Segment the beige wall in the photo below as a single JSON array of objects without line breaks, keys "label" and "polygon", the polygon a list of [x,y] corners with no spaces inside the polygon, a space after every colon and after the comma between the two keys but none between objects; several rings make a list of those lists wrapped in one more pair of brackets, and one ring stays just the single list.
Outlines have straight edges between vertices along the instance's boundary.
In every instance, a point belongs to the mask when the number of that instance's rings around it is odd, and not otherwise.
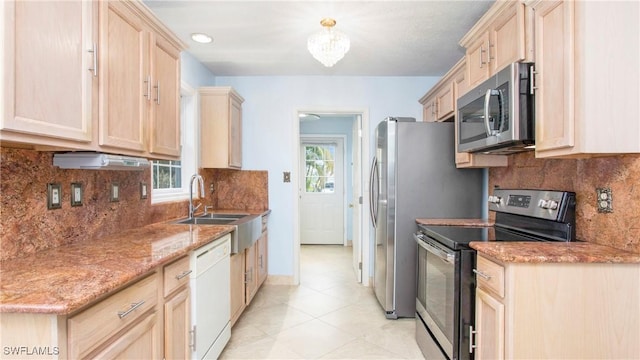
[{"label": "beige wall", "polygon": [[[640,155],[627,155],[587,159],[547,160],[535,158],[533,152],[510,155],[508,168],[493,168],[489,170],[489,193],[496,186],[504,188],[526,188],[574,191],[577,199],[576,216],[576,230],[578,239],[614,247],[640,254]],[[598,213],[596,205],[596,190],[599,186],[611,188],[613,200],[613,213]]]}]

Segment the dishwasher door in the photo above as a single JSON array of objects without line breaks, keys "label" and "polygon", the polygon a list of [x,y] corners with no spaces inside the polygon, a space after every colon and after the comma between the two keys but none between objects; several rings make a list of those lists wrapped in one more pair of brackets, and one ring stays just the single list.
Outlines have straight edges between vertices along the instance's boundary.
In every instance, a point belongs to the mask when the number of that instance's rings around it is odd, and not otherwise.
[{"label": "dishwasher door", "polygon": [[230,234],[192,252],[192,260],[194,264],[194,275],[191,280],[192,292],[192,321],[195,331],[195,351],[193,355],[194,359],[217,359],[230,337]]}]

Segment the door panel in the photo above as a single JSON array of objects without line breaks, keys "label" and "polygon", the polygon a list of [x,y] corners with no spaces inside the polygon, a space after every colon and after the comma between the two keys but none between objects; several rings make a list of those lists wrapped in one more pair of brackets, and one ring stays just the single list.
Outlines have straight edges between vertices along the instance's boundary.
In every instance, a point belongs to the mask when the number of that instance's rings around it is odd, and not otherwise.
[{"label": "door panel", "polygon": [[344,244],[344,236],[345,232],[344,223],[344,145],[342,139],[334,138],[321,141],[310,142],[305,140],[301,142],[301,162],[300,167],[302,176],[300,176],[300,218],[301,244]]}]

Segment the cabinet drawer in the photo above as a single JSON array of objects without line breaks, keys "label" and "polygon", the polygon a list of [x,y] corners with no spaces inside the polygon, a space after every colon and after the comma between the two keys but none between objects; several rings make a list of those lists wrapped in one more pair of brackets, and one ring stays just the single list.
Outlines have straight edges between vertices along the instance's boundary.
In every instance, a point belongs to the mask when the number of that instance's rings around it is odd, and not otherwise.
[{"label": "cabinet drawer", "polygon": [[157,275],[153,274],[120,291],[78,314],[68,319],[68,337],[70,358],[82,358],[110,337],[128,325],[133,323],[148,310],[152,309],[157,303],[158,294]]},{"label": "cabinet drawer", "polygon": [[164,288],[163,293],[165,297],[166,297],[179,287],[185,284],[188,284],[191,272],[189,256],[185,256],[180,259],[164,267],[164,273],[163,280]]},{"label": "cabinet drawer", "polygon": [[476,276],[478,287],[491,291],[504,298],[504,267],[489,260],[481,256],[477,256]]}]

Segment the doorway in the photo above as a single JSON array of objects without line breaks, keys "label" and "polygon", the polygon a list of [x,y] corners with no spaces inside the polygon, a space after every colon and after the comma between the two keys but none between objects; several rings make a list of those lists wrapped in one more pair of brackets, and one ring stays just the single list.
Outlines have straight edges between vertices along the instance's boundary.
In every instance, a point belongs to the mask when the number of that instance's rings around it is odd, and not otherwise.
[{"label": "doorway", "polygon": [[[368,160],[368,137],[361,134],[368,134],[368,112],[360,110],[320,111],[309,111],[305,109],[296,111],[295,128],[295,152],[298,171],[294,172],[296,179],[294,206],[294,269],[293,284],[300,284],[300,245],[309,242],[302,237],[307,237],[307,219],[312,218],[317,219],[318,214],[310,215],[304,195],[320,195],[307,193],[305,176],[306,165],[303,150],[305,143],[325,144],[333,142],[337,135],[344,139],[344,183],[342,206],[344,222],[342,226],[342,245],[352,247],[352,264],[355,280],[369,287],[370,262],[370,225],[364,209],[368,209],[368,197],[362,195],[368,193],[368,179],[366,179]],[[334,179],[325,178],[322,188],[317,187],[313,190],[328,193],[332,187],[338,186],[334,173]],[[340,124],[340,131],[335,131],[336,124]]]}]

